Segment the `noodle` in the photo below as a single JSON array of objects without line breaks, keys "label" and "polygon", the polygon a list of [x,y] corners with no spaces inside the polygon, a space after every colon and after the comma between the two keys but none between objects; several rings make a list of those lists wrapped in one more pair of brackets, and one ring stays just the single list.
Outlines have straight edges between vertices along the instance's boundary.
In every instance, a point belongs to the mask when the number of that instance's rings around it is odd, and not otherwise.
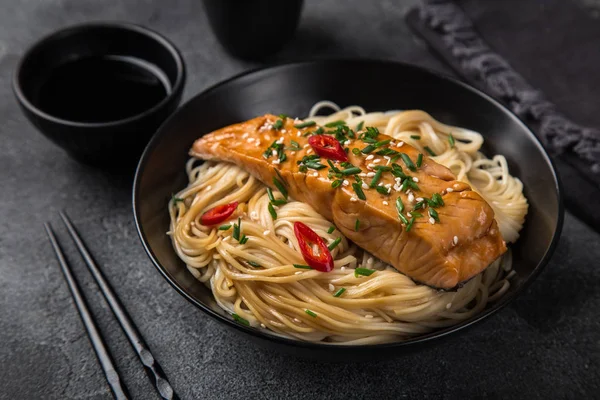
[{"label": "noodle", "polygon": [[[276,208],[277,220],[271,217],[266,186],[240,167],[224,162],[199,162],[191,158],[185,167],[190,184],[168,203],[171,222],[170,233],[175,250],[194,277],[210,286],[216,300],[221,307],[255,327],[265,328],[282,335],[308,341],[327,341],[332,343],[363,344],[402,340],[455,324],[482,311],[488,303],[499,300],[510,286],[509,277],[514,276],[510,251],[455,292],[442,292],[417,283],[348,241],[337,229],[329,234],[330,223],[307,204],[292,200]],[[522,192],[523,184],[509,173],[505,158],[499,154],[489,160],[479,150],[483,142],[482,135],[469,130],[442,124],[423,111],[366,112],[359,105],[341,109],[332,102],[319,102],[310,110],[309,118],[321,124],[344,119],[351,128],[364,120],[364,125],[377,127],[382,132],[425,152],[429,149],[434,153],[433,160],[450,168],[459,180],[469,183],[493,208],[503,238],[509,243],[517,240],[527,212],[527,201]],[[293,229],[294,221],[301,221],[309,226],[329,243],[341,237],[341,243],[331,251],[334,261],[334,270],[328,273],[297,268],[292,264],[304,264]],[[200,218],[207,209],[239,201],[238,211],[241,215],[241,231],[248,239],[245,245],[231,238],[231,231],[200,225]],[[355,276],[354,271],[359,266],[379,271],[369,276]],[[334,113],[326,116],[316,116],[324,108],[334,109]],[[336,297],[332,294],[343,288],[343,296]],[[451,134],[456,146],[451,147],[448,140]],[[274,191],[275,198],[282,198],[281,193]]]}]

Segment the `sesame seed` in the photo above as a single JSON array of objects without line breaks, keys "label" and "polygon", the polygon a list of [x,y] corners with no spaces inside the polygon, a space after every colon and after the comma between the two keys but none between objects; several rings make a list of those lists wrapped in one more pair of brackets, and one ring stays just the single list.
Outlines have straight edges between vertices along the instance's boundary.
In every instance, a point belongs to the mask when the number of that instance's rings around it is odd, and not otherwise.
[{"label": "sesame seed", "polygon": [[271,139],[270,135],[264,135],[264,137],[266,140],[270,140]]},{"label": "sesame seed", "polygon": [[242,139],[244,139],[248,138],[249,134],[250,133],[245,133],[242,135]]},{"label": "sesame seed", "polygon": [[289,153],[292,155],[295,155],[296,153],[297,152],[293,151]]},{"label": "sesame seed", "polygon": [[373,177],[375,174],[375,172],[369,172],[365,175],[367,175],[367,177]]},{"label": "sesame seed", "polygon": [[278,159],[276,159],[272,161],[272,165],[273,164],[277,165],[280,164],[281,161]]},{"label": "sesame seed", "polygon": [[454,184],[453,187],[457,189],[461,186],[458,184]]},{"label": "sesame seed", "polygon": [[382,203],[387,206],[388,205],[390,204],[386,201],[383,201]]},{"label": "sesame seed", "polygon": [[286,129],[282,129],[281,131],[282,133],[286,133],[287,132]]},{"label": "sesame seed", "polygon": [[283,136],[279,138],[276,142],[276,143],[281,144],[284,142],[284,138]]},{"label": "sesame seed", "polygon": [[260,325],[261,327],[266,329],[266,328],[265,324],[261,323]]},{"label": "sesame seed", "polygon": [[419,179],[417,177],[413,177],[412,180],[415,182],[419,182]]},{"label": "sesame seed", "polygon": [[261,141],[260,140],[256,140],[255,146],[258,147],[261,145]]},{"label": "sesame seed", "polygon": [[449,192],[453,192],[453,189],[451,188],[447,188],[446,191]]},{"label": "sesame seed", "polygon": [[457,245],[458,241],[458,237],[456,236],[454,236],[453,241],[454,245]]},{"label": "sesame seed", "polygon": [[319,175],[319,173],[318,172],[314,172],[313,175],[314,177],[318,177]]},{"label": "sesame seed", "polygon": [[224,238],[223,241],[224,242],[228,241],[229,240],[231,236],[228,236]]},{"label": "sesame seed", "polygon": [[309,155],[313,153],[313,150],[312,149],[308,149],[307,151],[307,155],[308,153]]},{"label": "sesame seed", "polygon": [[333,292],[335,289],[334,285],[330,283],[329,283],[328,287],[329,291]]},{"label": "sesame seed", "polygon": [[347,180],[343,180],[342,184],[344,185],[342,186],[347,186],[349,185],[349,181]]},{"label": "sesame seed", "polygon": [[309,147],[309,144],[306,144],[302,147],[305,148]]},{"label": "sesame seed", "polygon": [[258,218],[258,213],[255,209],[254,211],[251,211],[250,216],[252,220],[257,220]]},{"label": "sesame seed", "polygon": [[296,272],[295,271],[295,275],[298,275],[303,273],[300,271]]},{"label": "sesame seed", "polygon": [[434,223],[435,225],[435,219],[432,217],[429,218],[429,223],[433,225]]},{"label": "sesame seed", "polygon": [[299,130],[297,133],[297,137],[300,137],[301,136],[301,132]]},{"label": "sesame seed", "polygon": [[362,184],[362,188],[364,189],[368,189],[369,187],[364,181]]},{"label": "sesame seed", "polygon": [[212,189],[212,186],[210,185],[206,187],[206,190],[209,191]]},{"label": "sesame seed", "polygon": [[370,163],[372,164],[368,164],[367,167],[367,168],[372,170],[377,165]]},{"label": "sesame seed", "polygon": [[277,156],[277,151],[276,150],[272,150],[272,156]]},{"label": "sesame seed", "polygon": [[448,303],[446,306],[446,309],[450,309],[452,307],[452,303]]},{"label": "sesame seed", "polygon": [[381,159],[375,159],[374,158],[373,163],[376,163],[374,164],[381,162]]},{"label": "sesame seed", "polygon": [[402,141],[398,142],[397,146],[400,147],[401,147],[405,144],[403,143],[405,142]]},{"label": "sesame seed", "polygon": [[265,230],[263,233],[264,236],[266,236],[270,234],[271,233],[270,230]]},{"label": "sesame seed", "polygon": [[422,197],[419,197],[415,199],[417,202],[420,202],[424,200]]},{"label": "sesame seed", "polygon": [[302,323],[301,322],[298,318],[294,318],[294,321],[298,323]]},{"label": "sesame seed", "polygon": [[345,271],[346,269],[345,265],[344,267],[343,265],[341,268],[341,271]]},{"label": "sesame seed", "polygon": [[367,264],[372,264],[374,260],[372,259],[374,258],[370,257],[367,259]]},{"label": "sesame seed", "polygon": [[357,200],[357,198],[355,197],[351,197],[350,200],[352,202],[356,202]]},{"label": "sesame seed", "polygon": [[409,212],[406,213],[407,217],[411,218],[412,216],[413,215]]},{"label": "sesame seed", "polygon": [[392,185],[393,184],[389,183],[384,185],[387,189],[390,189]]},{"label": "sesame seed", "polygon": [[251,143],[255,141],[257,139],[253,138],[248,138],[247,141],[249,143]]},{"label": "sesame seed", "polygon": [[388,156],[384,156],[384,159],[389,160],[390,160],[390,157]]},{"label": "sesame seed", "polygon": [[367,314],[366,313],[365,318],[370,319],[374,318],[373,317],[373,315],[371,314]]},{"label": "sesame seed", "polygon": [[371,154],[367,156],[366,159],[367,160],[372,160],[374,157],[375,156]]},{"label": "sesame seed", "polygon": [[413,194],[411,193],[409,193],[408,196],[408,200],[410,203],[414,202],[415,199]]}]

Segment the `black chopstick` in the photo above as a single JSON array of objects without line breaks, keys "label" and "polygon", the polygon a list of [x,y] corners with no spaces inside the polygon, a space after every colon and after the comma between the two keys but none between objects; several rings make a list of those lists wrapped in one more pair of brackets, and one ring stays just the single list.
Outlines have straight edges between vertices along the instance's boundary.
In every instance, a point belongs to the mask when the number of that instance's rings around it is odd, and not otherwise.
[{"label": "black chopstick", "polygon": [[154,385],[162,399],[169,400],[179,399],[169,383],[165,374],[157,361],[153,356],[138,330],[133,322],[129,317],[109,284],[96,264],[69,218],[63,211],[59,213],[69,233],[106,300],[135,351],[144,367],[146,373]]},{"label": "black chopstick", "polygon": [[44,224],[49,240],[53,247],[56,256],[81,318],[102,368],[108,383],[114,395],[117,400],[125,400],[129,397],[126,388],[122,385],[120,377],[116,370],[100,334],[95,324],[83,297],[73,276],[59,244],[50,225]]}]

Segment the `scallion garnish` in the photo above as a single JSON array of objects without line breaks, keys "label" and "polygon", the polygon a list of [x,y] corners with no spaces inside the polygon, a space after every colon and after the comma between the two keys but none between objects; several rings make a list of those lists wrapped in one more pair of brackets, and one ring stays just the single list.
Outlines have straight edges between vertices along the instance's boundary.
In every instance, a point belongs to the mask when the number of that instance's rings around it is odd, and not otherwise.
[{"label": "scallion garnish", "polygon": [[448,139],[449,143],[451,148],[454,148],[455,146],[455,140],[452,134],[450,132]]},{"label": "scallion garnish", "polygon": [[396,208],[399,214],[401,214],[404,210],[405,208],[404,203],[403,203],[401,198],[399,197],[398,197],[395,204],[396,204]]},{"label": "scallion garnish", "polygon": [[357,231],[359,230],[360,226],[360,220],[358,219],[356,219],[355,224],[354,230]]},{"label": "scallion garnish", "polygon": [[247,261],[248,264],[254,267],[261,267],[261,265],[253,261]]},{"label": "scallion garnish", "polygon": [[390,191],[391,190],[383,186],[376,186],[375,188],[378,193],[385,195],[389,195]]},{"label": "scallion garnish", "polygon": [[424,207],[425,201],[424,199],[423,201],[421,201],[417,202],[413,208],[413,210],[417,210]]},{"label": "scallion garnish", "polygon": [[172,195],[172,200],[174,204],[177,204],[179,202],[183,202],[185,199],[173,196]]},{"label": "scallion garnish", "polygon": [[437,222],[440,222],[439,217],[439,215],[435,209],[431,208],[429,208],[428,211],[429,215]]},{"label": "scallion garnish", "polygon": [[225,224],[220,226],[219,226],[218,230],[223,231],[229,230],[231,228],[231,224]]},{"label": "scallion garnish", "polygon": [[342,287],[343,288],[338,289],[334,294],[333,296],[336,297],[340,297],[346,290],[346,289]]},{"label": "scallion garnish", "polygon": [[331,184],[331,187],[334,188],[338,188],[340,185],[341,187],[342,181],[343,183],[342,179],[338,179],[334,180]]},{"label": "scallion garnish", "polygon": [[267,191],[268,197],[270,201],[275,201],[275,199],[271,188],[269,187],[267,187]]},{"label": "scallion garnish", "polygon": [[333,242],[328,245],[328,249],[331,251],[336,247],[338,246],[342,239],[340,238],[342,237],[337,237]]},{"label": "scallion garnish", "polygon": [[317,314],[312,311],[308,309],[306,309],[305,312],[307,314],[314,318],[318,317],[317,316]]},{"label": "scallion garnish", "polygon": [[247,243],[248,239],[248,238],[244,233],[239,241],[239,243],[243,245]]},{"label": "scallion garnish", "polygon": [[340,173],[340,171],[333,163],[330,159],[327,159],[327,162],[332,170],[337,173]]},{"label": "scallion garnish", "polygon": [[[289,198],[288,197],[288,192],[284,185],[281,181],[274,177],[273,178],[273,183],[280,192],[281,192],[285,199]],[[277,170],[276,168],[275,170],[280,177],[281,179],[281,176]]]},{"label": "scallion garnish", "polygon": [[363,171],[358,167],[355,167],[353,166],[340,171],[341,174],[344,175],[354,175],[359,173]]},{"label": "scallion garnish", "polygon": [[401,220],[403,224],[408,225],[409,223],[408,219],[403,215],[405,214],[399,213],[398,216],[400,220]]},{"label": "scallion garnish", "polygon": [[364,200],[366,200],[366,197],[364,193],[360,184],[355,182],[356,183],[352,183],[352,186],[357,195],[359,199]]},{"label": "scallion garnish", "polygon": [[410,177],[406,179],[407,183],[409,187],[416,191],[418,191],[420,190],[418,185],[410,178]]},{"label": "scallion garnish", "polygon": [[376,148],[372,143],[361,150],[362,153],[365,154],[371,153]]},{"label": "scallion garnish", "polygon": [[327,167],[318,161],[314,160],[304,161],[303,165],[310,169],[319,170]]},{"label": "scallion garnish", "polygon": [[343,125],[346,125],[346,122],[342,120],[337,120],[339,121],[335,121],[325,124],[325,127],[330,128],[332,128]]},{"label": "scallion garnish", "polygon": [[438,193],[434,193],[432,196],[432,201],[438,206],[444,206],[445,203],[444,202],[442,196]]},{"label": "scallion garnish", "polygon": [[279,130],[283,127],[283,123],[284,124],[282,119],[278,119],[273,125],[273,129],[278,130]]},{"label": "scallion garnish", "polygon": [[362,121],[358,123],[355,129],[357,133],[358,132],[362,130],[364,125],[364,121]]},{"label": "scallion garnish", "polygon": [[352,151],[353,154],[358,156],[359,154],[360,156],[360,151],[361,153],[360,149],[356,148],[353,148]]},{"label": "scallion garnish", "polygon": [[285,204],[288,202],[284,199],[277,199],[270,202],[273,206],[280,206]]},{"label": "scallion garnish", "polygon": [[432,156],[436,156],[436,154],[432,149],[427,146],[424,147],[424,148],[428,153],[429,154]]},{"label": "scallion garnish", "polygon": [[401,157],[406,166],[412,171],[416,171],[416,168],[414,164],[410,158],[406,153],[400,153]]},{"label": "scallion garnish", "polygon": [[293,264],[294,268],[303,269],[313,269],[310,266],[306,265],[297,264]]},{"label": "scallion garnish", "polygon": [[335,230],[336,229],[335,226],[330,226],[327,232],[329,234],[333,233]]},{"label": "scallion garnish", "polygon": [[416,217],[423,217],[423,214],[419,212],[415,211],[411,211],[411,216]]},{"label": "scallion garnish", "polygon": [[300,147],[299,143],[293,140],[291,140],[289,150],[295,151],[299,151],[303,148]]},{"label": "scallion garnish", "polygon": [[385,145],[389,144],[391,141],[391,139],[387,139],[387,140],[380,141],[375,143],[374,145],[377,149],[378,148]]},{"label": "scallion garnish", "polygon": [[421,153],[420,152],[417,158],[416,165],[418,168],[421,167],[423,158],[423,154]]},{"label": "scallion garnish", "polygon": [[251,326],[250,325],[249,321],[245,319],[234,313],[232,316],[235,321],[247,326]]},{"label": "scallion garnish", "polygon": [[415,140],[420,140],[421,138],[421,136],[417,135],[412,135],[409,137]]},{"label": "scallion garnish", "polygon": [[413,224],[415,220],[415,217],[412,217],[406,227],[406,232],[409,232],[412,228]]},{"label": "scallion garnish", "polygon": [[408,182],[412,179],[408,177],[402,181],[402,183],[400,189],[402,192],[406,191],[406,190],[408,186]]},{"label": "scallion garnish", "polygon": [[392,163],[392,174],[396,177],[398,177],[402,179],[406,179],[407,177],[407,176],[403,171],[402,167],[399,165],[395,163]]},{"label": "scallion garnish", "polygon": [[316,123],[315,121],[307,121],[297,124],[295,124],[294,127],[300,129],[313,126],[317,124]]},{"label": "scallion garnish", "polygon": [[375,272],[376,272],[376,270],[365,268],[356,268],[354,272],[355,273],[355,277],[362,276],[369,276]]},{"label": "scallion garnish", "polygon": [[268,210],[270,214],[271,215],[273,220],[277,219],[277,214],[274,208],[272,203],[269,203],[268,206]]},{"label": "scallion garnish", "polygon": [[383,172],[383,170],[382,169],[378,169],[373,177],[373,178],[369,186],[370,188],[374,188],[378,186],[377,185],[380,179]]},{"label": "scallion garnish", "polygon": [[232,235],[234,239],[239,241],[240,237],[241,225],[241,218],[238,218],[238,223],[233,225],[233,231]]}]

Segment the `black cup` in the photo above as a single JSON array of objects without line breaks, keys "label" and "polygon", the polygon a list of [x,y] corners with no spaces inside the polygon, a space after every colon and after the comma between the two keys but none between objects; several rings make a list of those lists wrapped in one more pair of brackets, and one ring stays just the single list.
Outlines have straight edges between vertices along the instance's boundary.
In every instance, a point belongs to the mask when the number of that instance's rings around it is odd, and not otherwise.
[{"label": "black cup", "polygon": [[[111,22],[83,24],[58,31],[38,41],[24,54],[13,77],[13,90],[26,117],[49,139],[67,151],[70,156],[83,163],[104,166],[130,165],[135,163],[152,135],[161,124],[177,107],[180,102],[185,80],[185,69],[183,59],[175,46],[162,36],[146,28],[132,24]],[[63,64],[87,57],[127,57],[139,60],[159,70],[168,82],[165,97],[149,108],[132,115],[116,120],[93,122],[66,119],[53,115],[40,107],[40,93],[51,72]],[[120,96],[118,89],[113,96]]]},{"label": "black cup", "polygon": [[280,50],[292,37],[297,27],[300,17],[303,4],[303,0],[202,0],[212,29],[220,43],[233,55],[240,58],[255,60],[260,60]]}]

